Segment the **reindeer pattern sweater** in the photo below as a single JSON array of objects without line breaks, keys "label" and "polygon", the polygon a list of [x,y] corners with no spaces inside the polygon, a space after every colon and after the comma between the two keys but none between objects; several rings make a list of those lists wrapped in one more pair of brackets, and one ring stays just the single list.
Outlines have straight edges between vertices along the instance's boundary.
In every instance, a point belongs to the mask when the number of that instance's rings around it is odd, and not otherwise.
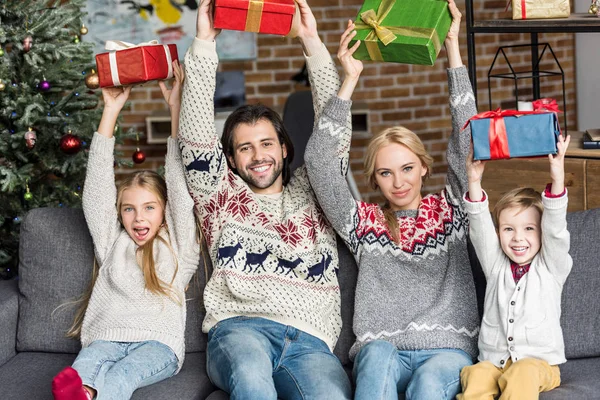
[{"label": "reindeer pattern sweater", "polygon": [[167,296],[154,294],[146,289],[143,273],[136,258],[138,246],[120,224],[116,208],[117,195],[114,172],[114,150],[115,140],[95,133],[90,148],[83,194],[83,210],[93,240],[96,259],[100,268],[85,315],[81,331],[81,343],[84,348],[96,340],[124,342],[158,341],[170,347],[177,356],[180,370],[184,360],[185,348],[184,334],[186,320],[185,289],[198,266],[200,256],[194,219],[193,202],[187,190],[180,154],[175,139],[169,138],[165,168],[168,199],[165,212],[168,231],[164,228],[158,233],[169,243],[171,248],[159,240],[155,240],[153,249],[157,275],[166,285],[172,282],[172,288],[179,301],[175,301]]},{"label": "reindeer pattern sweater", "polygon": [[[305,167],[298,168],[279,196],[256,195],[241,177],[229,168],[219,139],[215,133],[213,101],[218,60],[214,43],[195,39],[185,58],[187,77],[184,85],[180,129],[183,162],[187,171],[187,182],[195,202],[203,233],[213,265],[213,272],[204,292],[206,314],[202,330],[207,333],[218,321],[237,316],[261,317],[294,327],[319,338],[333,350],[341,329],[340,292],[337,277],[338,261],[335,234],[320,210],[307,178]],[[322,46],[319,52],[307,58],[307,62],[316,116],[320,115],[326,100],[338,90],[340,84],[336,68],[326,48]]]},{"label": "reindeer pattern sweater", "polygon": [[373,340],[387,340],[402,350],[451,348],[462,349],[473,357],[477,356],[477,336],[479,328],[475,290],[467,249],[467,217],[462,206],[462,194],[467,186],[465,164],[470,142],[470,130],[460,131],[467,119],[476,114],[474,98],[465,66],[448,70],[451,115],[453,131],[449,139],[447,153],[448,171],[446,188],[440,192],[424,196],[417,210],[396,211],[400,234],[400,243],[396,244],[392,239],[380,205],[353,200],[345,179],[348,168],[348,146],[352,132],[349,118],[351,102],[334,97],[329,101],[307,146],[305,159],[311,184],[328,219],[354,255],[359,269],[356,291],[353,328],[357,338],[349,357],[354,357],[363,346]]}]

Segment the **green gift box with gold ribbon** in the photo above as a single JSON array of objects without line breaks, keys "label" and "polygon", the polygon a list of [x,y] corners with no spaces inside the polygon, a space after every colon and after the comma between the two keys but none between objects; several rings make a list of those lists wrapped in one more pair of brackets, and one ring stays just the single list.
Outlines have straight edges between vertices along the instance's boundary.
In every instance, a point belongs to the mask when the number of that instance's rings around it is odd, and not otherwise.
[{"label": "green gift box with gold ribbon", "polygon": [[449,30],[452,20],[447,1],[437,0],[365,0],[355,21],[357,33],[349,46],[353,46],[357,39],[362,41],[354,55],[355,59],[426,65],[433,65]]}]

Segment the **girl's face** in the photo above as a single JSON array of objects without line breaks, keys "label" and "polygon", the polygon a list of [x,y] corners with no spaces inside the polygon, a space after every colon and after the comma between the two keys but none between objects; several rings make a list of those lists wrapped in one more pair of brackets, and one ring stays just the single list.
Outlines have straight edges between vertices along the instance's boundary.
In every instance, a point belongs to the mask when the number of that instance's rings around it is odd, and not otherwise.
[{"label": "girl's face", "polygon": [[151,191],[139,186],[135,186],[124,190],[122,196],[120,210],[119,210],[124,228],[137,245],[141,246],[156,236],[164,221],[164,208],[157,195]]},{"label": "girl's face", "polygon": [[390,207],[393,211],[414,209],[418,209],[421,199],[422,178],[427,174],[427,168],[423,166],[418,156],[406,147],[396,143],[391,143],[379,149],[376,156],[375,165],[375,178],[377,185],[389,203]]}]

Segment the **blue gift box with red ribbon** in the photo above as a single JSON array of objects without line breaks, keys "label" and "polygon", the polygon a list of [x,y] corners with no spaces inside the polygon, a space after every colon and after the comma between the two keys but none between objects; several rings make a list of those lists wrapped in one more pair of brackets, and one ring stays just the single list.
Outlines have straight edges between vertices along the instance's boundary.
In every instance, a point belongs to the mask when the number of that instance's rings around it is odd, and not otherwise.
[{"label": "blue gift box with red ribbon", "polygon": [[557,142],[560,129],[556,112],[541,110],[531,111],[499,110],[480,113],[473,117],[467,122],[471,127],[474,155],[474,160],[488,160],[542,156],[557,153]]}]

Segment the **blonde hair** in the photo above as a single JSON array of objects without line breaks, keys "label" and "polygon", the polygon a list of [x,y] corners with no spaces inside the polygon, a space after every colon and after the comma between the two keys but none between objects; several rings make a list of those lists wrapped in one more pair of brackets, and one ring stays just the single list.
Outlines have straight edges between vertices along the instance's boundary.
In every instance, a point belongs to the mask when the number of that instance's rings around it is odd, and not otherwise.
[{"label": "blonde hair", "polygon": [[544,209],[540,192],[537,191],[532,188],[517,188],[508,192],[498,201],[494,207],[492,214],[497,230],[499,226],[499,218],[502,211],[511,208],[517,208],[524,210],[533,207],[539,211],[540,215],[542,215]]},{"label": "blonde hair", "polygon": [[[377,155],[380,149],[386,146],[394,143],[404,146],[415,154],[419,159],[423,167],[427,169],[426,175],[421,179],[423,183],[431,174],[433,159],[426,150],[422,142],[416,134],[407,128],[400,126],[396,126],[382,131],[373,137],[369,143],[364,162],[364,172],[369,184],[373,189],[377,189],[375,165]],[[382,207],[387,225],[393,239],[397,244],[399,241],[399,228],[395,213],[387,202],[383,207]]]},{"label": "blonde hair", "polygon": [[[154,294],[167,296],[178,303],[183,304],[184,299],[180,299],[172,288],[172,284],[178,271],[178,262],[170,242],[170,235],[163,213],[163,223],[168,239],[163,238],[159,232],[155,237],[151,238],[142,246],[138,247],[136,257],[138,264],[142,270],[145,283],[145,288]],[[161,176],[152,171],[138,171],[127,176],[117,187],[117,198],[116,205],[119,222],[123,223],[120,211],[124,192],[129,188],[139,187],[149,191],[156,195],[164,213],[166,209],[167,197],[167,189],[165,181]],[[168,247],[172,254],[175,262],[175,270],[169,284],[165,283],[157,276],[153,250],[154,240],[159,240]],[[99,270],[99,264],[94,260],[92,278],[86,290],[76,303],[80,304],[75,316],[73,324],[67,332],[67,336],[73,338],[80,338],[81,328],[85,314]],[[198,238],[200,238],[200,232],[197,224]],[[205,274],[207,268],[205,264]]]}]

